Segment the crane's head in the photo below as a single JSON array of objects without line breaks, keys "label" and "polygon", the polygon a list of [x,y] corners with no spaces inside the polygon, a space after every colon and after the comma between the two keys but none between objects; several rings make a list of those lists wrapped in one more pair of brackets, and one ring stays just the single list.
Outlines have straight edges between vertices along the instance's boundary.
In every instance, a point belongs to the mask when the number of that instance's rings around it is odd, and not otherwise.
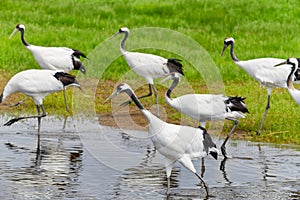
[{"label": "crane's head", "polygon": [[127,27],[123,27],[121,28],[120,28],[118,32],[120,33],[118,34],[123,33],[130,33],[130,31]]},{"label": "crane's head", "polygon": [[129,29],[127,27],[123,27],[119,29],[119,31],[114,34],[111,38],[113,38],[118,35],[123,33],[128,34],[130,33]]},{"label": "crane's head", "polygon": [[14,30],[9,37],[9,40],[16,32],[21,31],[25,31],[25,26],[22,24],[18,24],[15,28]]},{"label": "crane's head", "polygon": [[234,44],[234,39],[232,37],[228,37],[224,39],[224,45],[221,55],[222,56],[227,47],[233,44]]},{"label": "crane's head", "polygon": [[105,103],[109,101],[111,99],[112,99],[119,94],[123,92],[126,92],[131,91],[132,93],[132,88],[127,84],[126,83],[122,83],[118,85],[115,90],[104,102]]}]

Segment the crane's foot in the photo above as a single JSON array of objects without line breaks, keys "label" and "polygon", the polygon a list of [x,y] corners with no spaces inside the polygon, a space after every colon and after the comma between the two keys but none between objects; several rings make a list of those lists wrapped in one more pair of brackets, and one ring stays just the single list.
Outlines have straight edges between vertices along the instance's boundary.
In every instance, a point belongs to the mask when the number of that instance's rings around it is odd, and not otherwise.
[{"label": "crane's foot", "polygon": [[9,126],[20,120],[20,118],[14,118],[10,120],[3,125],[5,126]]}]

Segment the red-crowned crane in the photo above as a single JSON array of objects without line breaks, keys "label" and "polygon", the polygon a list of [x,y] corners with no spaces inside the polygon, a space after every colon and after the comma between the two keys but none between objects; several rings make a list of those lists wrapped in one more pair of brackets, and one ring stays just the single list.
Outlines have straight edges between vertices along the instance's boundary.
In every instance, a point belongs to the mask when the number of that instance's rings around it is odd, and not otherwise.
[{"label": "red-crowned crane", "polygon": [[22,117],[14,118],[5,123],[4,126],[9,126],[18,121],[23,119],[34,118],[38,118],[38,142],[37,149],[40,150],[40,132],[41,118],[47,116],[43,105],[43,101],[44,97],[50,94],[58,91],[65,90],[66,87],[73,86],[80,88],[80,85],[77,81],[74,76],[61,71],[50,70],[34,69],[26,70],[18,73],[11,78],[5,86],[3,92],[0,97],[0,104],[10,95],[14,93],[20,92],[30,97],[33,99],[37,109],[37,115]]},{"label": "red-crowned crane", "polygon": [[249,113],[249,112],[244,101],[245,98],[237,97],[231,97],[222,95],[214,94],[188,94],[174,98],[170,97],[173,90],[178,84],[180,80],[180,76],[176,73],[172,73],[168,78],[172,79],[173,81],[172,85],[168,89],[165,94],[165,96],[167,103],[178,111],[191,117],[201,123],[201,126],[205,128],[205,124],[207,121],[218,120],[222,120],[226,119],[234,122],[234,124],[227,136],[221,147],[222,154],[226,158],[228,157],[226,151],[226,144],[229,138],[236,128],[238,124],[238,118],[245,118],[245,113]]},{"label": "red-crowned crane", "polygon": [[203,127],[195,128],[187,126],[184,126],[167,123],[163,121],[144,108],[134,93],[134,92],[128,84],[119,84],[116,89],[112,94],[105,102],[119,94],[125,92],[132,100],[140,110],[147,120],[149,124],[149,131],[151,139],[157,151],[164,156],[166,163],[165,163],[168,185],[167,194],[170,195],[170,177],[172,169],[176,161],[180,163],[186,168],[196,175],[204,185],[206,190],[206,195],[209,196],[208,186],[197,172],[192,162],[193,159],[200,159],[210,154],[216,159],[219,153],[214,142],[212,141],[211,137]]},{"label": "red-crowned crane", "polygon": [[[259,135],[263,126],[267,113],[270,107],[270,98],[273,88],[287,88],[287,83],[286,78],[290,73],[290,69],[283,66],[275,68],[274,69],[274,65],[285,61],[285,59],[273,58],[262,58],[240,61],[236,56],[234,52],[234,48],[235,42],[233,38],[229,37],[230,38],[225,38],[224,42],[224,46],[221,54],[222,56],[226,48],[230,46],[230,54],[233,61],[237,65],[243,69],[263,86],[267,88],[268,98],[267,103],[263,117],[258,130],[257,131],[257,135]],[[293,77],[294,79],[294,74]]]},{"label": "red-crowned crane", "polygon": [[[146,53],[134,52],[130,52],[125,50],[125,43],[130,33],[129,29],[126,27],[118,29],[120,30],[113,36],[120,34],[124,34],[124,37],[120,45],[120,50],[128,65],[133,70],[139,75],[145,78],[148,84],[149,88],[149,93],[145,95],[138,97],[140,99],[146,97],[152,96],[152,88],[156,99],[157,112],[159,116],[158,98],[158,94],[156,88],[155,88],[153,79],[167,76],[168,75],[173,72],[177,72],[184,75],[182,68],[181,60],[172,58],[167,59],[160,56],[155,55]],[[123,105],[130,103],[130,101],[123,103]]]}]

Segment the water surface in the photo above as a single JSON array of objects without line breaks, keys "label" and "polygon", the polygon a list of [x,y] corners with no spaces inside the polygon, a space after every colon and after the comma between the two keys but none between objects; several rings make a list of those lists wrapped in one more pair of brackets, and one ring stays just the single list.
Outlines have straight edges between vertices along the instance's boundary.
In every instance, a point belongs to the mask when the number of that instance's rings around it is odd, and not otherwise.
[{"label": "water surface", "polygon": [[[166,177],[162,157],[155,150],[146,132],[125,130],[98,125],[96,120],[75,120],[69,117],[64,125],[64,119],[48,117],[42,120],[41,139],[41,153],[37,155],[36,148],[37,141],[36,128],[36,120],[29,120],[16,123],[9,127],[1,127],[0,132],[0,199],[6,199],[153,199],[166,199]],[[226,160],[220,171],[222,156],[217,161],[210,157],[205,158],[204,162],[200,161],[194,161],[195,166],[209,186],[213,199],[300,199],[300,147],[247,142],[248,141],[229,141],[227,149],[232,158]],[[171,175],[172,186],[170,199],[204,199],[205,192],[196,176],[177,163]],[[2,124],[7,120],[7,116],[1,116],[0,123]],[[214,138],[218,146],[223,143],[221,139]]]}]

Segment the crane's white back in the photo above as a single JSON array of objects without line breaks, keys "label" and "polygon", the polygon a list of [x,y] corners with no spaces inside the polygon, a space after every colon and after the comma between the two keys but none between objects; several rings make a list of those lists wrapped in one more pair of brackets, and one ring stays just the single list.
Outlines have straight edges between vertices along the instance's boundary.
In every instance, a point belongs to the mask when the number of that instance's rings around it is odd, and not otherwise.
[{"label": "crane's white back", "polygon": [[60,71],[31,69],[32,70],[26,70],[18,73],[11,78],[6,85],[3,91],[3,97],[4,99],[11,94],[18,92],[22,92],[26,95],[34,97],[36,105],[40,105],[43,98],[47,95],[54,92],[58,91],[63,90],[64,87],[62,82],[61,82],[56,78],[54,77],[55,73]]},{"label": "crane's white back", "polygon": [[290,71],[286,66],[282,66],[274,68],[274,64],[275,65],[284,61],[286,61],[284,59],[274,58],[258,58],[260,59],[256,59],[244,61],[239,61],[235,63],[249,73],[248,74],[258,81],[262,86],[274,88],[278,87],[283,88],[287,88],[286,79],[287,76],[289,75]]},{"label": "crane's white back", "polygon": [[[33,53],[34,58],[39,65],[44,69],[59,70],[63,70],[64,72],[68,72],[74,69],[73,63],[72,60],[72,55],[74,51],[72,49],[64,47],[44,47],[40,46],[30,45],[31,46],[26,46],[27,49]],[[78,60],[80,60],[77,58],[73,58]]]},{"label": "crane's white back", "polygon": [[199,121],[221,120],[225,119],[226,107],[224,102],[225,98],[223,95],[203,94],[188,94],[172,99],[166,98],[167,103],[171,106],[173,107],[180,112],[186,114]]}]

